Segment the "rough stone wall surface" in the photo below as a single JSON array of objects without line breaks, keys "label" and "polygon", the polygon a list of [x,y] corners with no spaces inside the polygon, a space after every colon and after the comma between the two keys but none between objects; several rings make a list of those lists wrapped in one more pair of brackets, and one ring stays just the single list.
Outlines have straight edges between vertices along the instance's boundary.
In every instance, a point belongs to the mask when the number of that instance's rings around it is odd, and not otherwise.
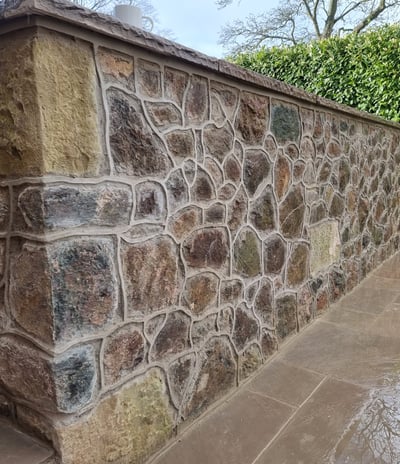
[{"label": "rough stone wall surface", "polygon": [[[18,420],[53,442],[65,463],[141,463],[171,437],[179,423],[196,417],[259,368],[285,340],[303,328],[399,248],[400,206],[400,129],[299,102],[287,94],[269,94],[268,89],[250,88],[198,68],[136,51],[124,53],[54,33],[41,31],[0,42],[16,51],[0,50],[0,64],[8,71],[0,73],[0,92],[0,176],[0,270],[1,276],[0,341],[0,384],[5,397],[12,399]],[[22,56],[26,71],[17,77],[15,69],[11,56]]]}]

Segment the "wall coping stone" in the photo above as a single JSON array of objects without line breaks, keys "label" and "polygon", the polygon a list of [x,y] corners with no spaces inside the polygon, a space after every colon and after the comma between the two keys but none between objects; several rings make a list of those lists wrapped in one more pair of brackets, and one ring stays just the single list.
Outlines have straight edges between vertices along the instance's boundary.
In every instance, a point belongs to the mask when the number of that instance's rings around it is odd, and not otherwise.
[{"label": "wall coping stone", "polygon": [[208,71],[215,72],[222,76],[252,85],[265,90],[287,95],[300,101],[337,111],[349,116],[360,118],[396,128],[400,128],[400,124],[386,120],[378,116],[349,107],[305,91],[283,82],[240,67],[225,60],[209,56],[190,48],[149,32],[122,23],[112,16],[98,13],[65,0],[5,0],[5,5],[0,8],[0,35],[6,32],[6,25],[14,21],[18,23],[16,28],[25,28],[36,24],[36,18],[49,18],[85,29],[147,50],[163,56],[181,60],[187,63],[201,67]]}]

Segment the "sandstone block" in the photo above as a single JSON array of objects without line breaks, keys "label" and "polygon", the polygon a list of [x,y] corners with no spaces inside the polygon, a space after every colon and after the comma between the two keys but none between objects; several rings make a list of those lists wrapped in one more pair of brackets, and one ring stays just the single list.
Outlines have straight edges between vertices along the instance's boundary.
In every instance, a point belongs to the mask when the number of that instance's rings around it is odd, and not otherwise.
[{"label": "sandstone block", "polygon": [[160,98],[162,94],[161,83],[161,71],[160,66],[156,63],[141,59],[139,59],[137,63],[137,71],[138,89],[144,96],[154,98]]},{"label": "sandstone block", "polygon": [[192,312],[197,315],[202,313],[208,309],[217,306],[218,289],[219,281],[218,277],[214,274],[209,272],[201,273],[187,279],[183,297],[187,305]]},{"label": "sandstone block", "polygon": [[122,85],[133,91],[135,90],[134,75],[134,61],[133,57],[101,47],[98,50],[97,56],[101,72],[106,83],[114,84],[114,83]]},{"label": "sandstone block", "polygon": [[316,276],[321,271],[328,268],[331,265],[338,261],[340,256],[340,248],[341,244],[338,227],[338,223],[335,221],[328,221],[315,226],[309,227],[308,233],[310,238],[310,271],[312,276]]}]

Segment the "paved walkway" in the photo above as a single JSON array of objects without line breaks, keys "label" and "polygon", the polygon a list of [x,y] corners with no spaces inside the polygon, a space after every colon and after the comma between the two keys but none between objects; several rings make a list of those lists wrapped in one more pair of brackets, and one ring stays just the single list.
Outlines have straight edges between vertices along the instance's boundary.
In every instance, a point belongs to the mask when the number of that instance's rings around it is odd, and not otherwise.
[{"label": "paved walkway", "polygon": [[[328,313],[290,341],[261,372],[213,411],[187,429],[167,450],[153,460],[153,464],[400,464],[400,253],[376,271],[351,293],[330,309]],[[52,462],[51,451],[13,428],[5,420],[0,420],[0,464],[46,464]]]},{"label": "paved walkway", "polygon": [[220,406],[187,429],[184,434],[151,464],[383,464],[400,464],[400,253],[364,280],[354,291],[330,308],[329,312],[288,343],[273,360],[260,373]]}]

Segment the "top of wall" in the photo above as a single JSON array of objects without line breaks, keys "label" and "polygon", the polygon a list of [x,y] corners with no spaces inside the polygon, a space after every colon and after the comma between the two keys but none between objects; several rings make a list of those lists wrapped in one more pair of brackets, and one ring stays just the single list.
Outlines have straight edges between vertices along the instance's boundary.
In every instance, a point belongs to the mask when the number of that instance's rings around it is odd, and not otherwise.
[{"label": "top of wall", "polygon": [[151,52],[175,59],[197,66],[225,77],[280,94],[284,94],[301,101],[310,103],[356,117],[399,128],[399,124],[381,118],[306,92],[300,89],[280,81],[240,67],[221,59],[214,58],[170,40],[123,23],[112,16],[101,14],[64,0],[5,0],[4,6],[0,6],[0,35],[10,30],[21,29],[37,24],[41,26],[40,19],[50,19],[55,30],[57,22],[71,25],[139,47]]}]

